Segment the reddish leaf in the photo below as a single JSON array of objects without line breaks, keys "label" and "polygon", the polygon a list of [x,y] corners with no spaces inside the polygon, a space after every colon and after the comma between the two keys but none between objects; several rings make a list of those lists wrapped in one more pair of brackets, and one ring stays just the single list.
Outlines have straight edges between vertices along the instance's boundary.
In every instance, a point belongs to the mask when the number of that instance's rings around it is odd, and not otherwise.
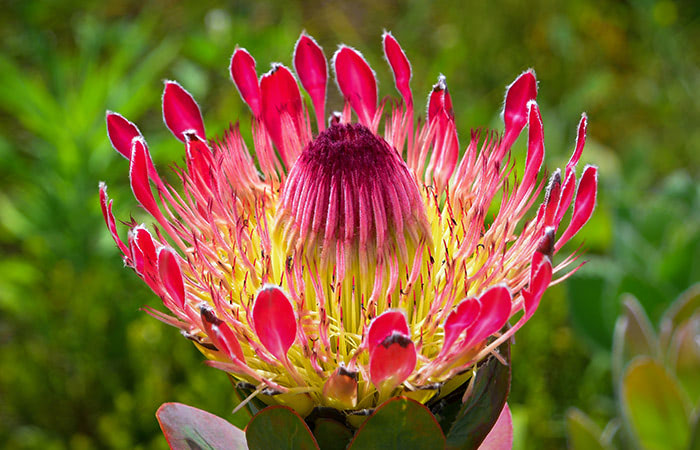
[{"label": "reddish leaf", "polygon": [[223,419],[208,412],[179,403],[165,403],[158,409],[156,416],[168,444],[172,450],[190,450],[196,448],[206,449],[237,450],[248,449],[244,432]]},{"label": "reddish leaf", "polygon": [[511,449],[513,446],[513,426],[511,413],[508,404],[506,403],[493,427],[484,440],[478,448],[480,450],[498,450]]}]

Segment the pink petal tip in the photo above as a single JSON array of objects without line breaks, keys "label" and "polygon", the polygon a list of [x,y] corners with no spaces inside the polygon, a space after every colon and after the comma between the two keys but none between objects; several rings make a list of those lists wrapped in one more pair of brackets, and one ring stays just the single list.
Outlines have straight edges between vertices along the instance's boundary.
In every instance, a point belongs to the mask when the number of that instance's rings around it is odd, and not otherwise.
[{"label": "pink petal tip", "polygon": [[206,139],[204,125],[200,109],[191,94],[184,89],[181,85],[174,81],[166,81],[162,100],[163,118],[166,125],[176,138],[185,143],[185,133],[189,132],[193,132],[203,139]]}]

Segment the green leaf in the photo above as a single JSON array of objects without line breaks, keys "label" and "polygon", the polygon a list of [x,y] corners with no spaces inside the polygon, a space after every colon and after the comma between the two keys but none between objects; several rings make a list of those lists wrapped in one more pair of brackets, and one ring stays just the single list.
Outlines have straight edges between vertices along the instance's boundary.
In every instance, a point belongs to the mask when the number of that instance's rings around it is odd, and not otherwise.
[{"label": "green leaf", "polygon": [[584,413],[576,408],[572,408],[567,411],[566,420],[568,443],[570,450],[608,450],[612,448],[608,445],[603,445],[601,438],[603,433],[597,425]]},{"label": "green leaf", "polygon": [[[245,421],[246,425],[254,415],[267,406],[257,396],[253,396],[250,400],[246,402],[245,406],[238,411],[234,416],[235,417]],[[236,406],[247,399],[256,390],[253,388],[247,387],[229,374],[227,374],[230,381],[233,387],[235,400],[236,400]]]},{"label": "green leaf", "polygon": [[402,397],[395,397],[380,405],[359,429],[349,447],[350,450],[381,449],[408,449],[412,448],[429,449],[440,449],[445,447],[445,438],[433,414],[423,405],[413,400]]},{"label": "green leaf", "polygon": [[320,418],[315,423],[314,435],[321,449],[326,450],[344,450],[352,437],[352,432],[344,425],[335,420],[326,418]]},{"label": "green leaf", "polygon": [[614,382],[617,383],[626,364],[635,357],[643,355],[657,358],[660,352],[658,341],[650,321],[640,303],[634,296],[626,295],[623,301],[623,313],[616,322],[613,340],[613,365],[612,369]]},{"label": "green leaf", "polygon": [[206,449],[247,449],[245,433],[220,417],[199,409],[178,403],[165,403],[156,411],[156,416],[166,439],[171,449],[177,450]]},{"label": "green leaf", "polygon": [[303,419],[290,408],[277,405],[268,407],[256,414],[246,428],[245,434],[250,450],[264,450],[273,449],[278,450],[291,449],[319,449],[317,442]]},{"label": "green leaf", "polygon": [[622,379],[621,392],[622,412],[633,434],[641,447],[652,450],[657,449],[662,450],[685,449],[689,442],[690,436],[690,430],[688,418],[681,391],[677,381],[657,362],[649,357],[641,356],[631,362]]},{"label": "green leaf", "polygon": [[700,411],[696,411],[693,421],[692,434],[688,448],[690,450],[700,450]]},{"label": "green leaf", "polygon": [[510,362],[510,342],[508,341],[498,348],[501,355],[508,365],[504,365],[496,358],[492,356],[479,368],[475,379],[471,394],[461,407],[459,412],[447,435],[447,448],[474,449],[478,448],[496,422],[505,404],[510,388],[511,371]]},{"label": "green leaf", "polygon": [[660,330],[661,343],[664,349],[670,344],[671,337],[675,329],[682,323],[691,318],[700,308],[700,283],[697,283],[686,290],[677,298],[665,312],[660,323]]},{"label": "green leaf", "polygon": [[442,398],[437,398],[428,402],[426,405],[435,416],[443,431],[449,431],[449,429],[454,422],[462,406],[462,399],[469,383],[468,382],[472,375],[469,373],[465,373],[452,378],[443,388],[447,387],[449,382],[454,384],[460,386],[449,394]]},{"label": "green leaf", "polygon": [[[230,420],[234,425],[242,429],[246,427],[251,418],[253,417],[254,413],[252,413],[248,402],[242,407],[237,409],[237,412],[234,408],[235,413],[232,416]],[[246,396],[243,395],[240,390],[234,388],[233,392],[233,396],[235,403],[235,408],[242,402],[246,400]]]},{"label": "green leaf", "polygon": [[677,379],[678,379],[693,405],[697,405],[700,400],[700,342],[697,340],[700,335],[700,309],[696,314],[679,326],[672,336],[668,354],[668,364],[675,372]]}]

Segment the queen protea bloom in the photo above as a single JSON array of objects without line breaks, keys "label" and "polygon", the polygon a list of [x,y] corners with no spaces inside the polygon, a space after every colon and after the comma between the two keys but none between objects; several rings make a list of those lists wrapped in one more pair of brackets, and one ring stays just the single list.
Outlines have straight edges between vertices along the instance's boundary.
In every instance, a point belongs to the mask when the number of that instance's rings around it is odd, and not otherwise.
[{"label": "queen protea bloom", "polygon": [[[585,144],[586,116],[581,119],[574,151],[564,171],[556,170],[547,182],[538,176],[544,160],[543,125],[536,100],[537,84],[533,70],[524,71],[507,89],[503,111],[504,132],[477,130],[460,140],[445,79],[441,75],[428,96],[426,118],[415,121],[410,62],[392,34],[383,34],[383,49],[403,101],[379,100],[376,75],[359,52],[342,44],[331,59],[336,83],[345,100],[343,110],[326,116],[327,62],[321,47],[303,32],[292,54],[295,73],[279,62],[259,78],[253,57],[243,48],[235,48],[230,65],[231,80],[252,112],[252,143],[245,143],[236,124],[219,139],[208,139],[198,106],[192,96],[175,81],[166,81],[162,101],[164,123],[185,147],[185,169],[175,168],[183,186],[174,189],[159,177],[145,141],[136,126],[117,113],[107,112],[107,130],[113,147],[129,160],[129,181],[138,203],[156,220],[152,229],[132,222],[126,243],[120,239],[104,183],[99,187],[104,218],[124,260],[162,300],[170,315],[148,308],[149,314],[180,329],[207,356],[209,365],[224,370],[268,404],[288,404],[305,416],[316,405],[345,410],[372,408],[393,395],[403,395],[422,402],[445,396],[469,378],[472,369],[530,319],[547,287],[567,276],[552,277],[577,259],[569,254],[554,266],[553,255],[580,230],[593,212],[597,187],[597,168],[586,166],[577,182],[575,169]],[[523,175],[517,174],[510,147],[528,124],[528,142]],[[573,202],[573,211],[564,227],[562,221]],[[533,208],[546,184],[543,201]],[[311,101],[307,106],[299,82]]]}]

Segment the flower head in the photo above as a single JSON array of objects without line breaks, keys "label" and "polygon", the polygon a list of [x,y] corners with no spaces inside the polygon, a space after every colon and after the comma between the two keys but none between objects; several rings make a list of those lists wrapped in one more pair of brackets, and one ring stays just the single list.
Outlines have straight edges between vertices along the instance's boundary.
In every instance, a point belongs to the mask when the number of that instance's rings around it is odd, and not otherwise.
[{"label": "flower head", "polygon": [[[393,35],[385,32],[382,45],[402,101],[379,101],[376,76],[360,52],[342,45],[331,59],[336,82],[345,100],[343,111],[325,119],[328,66],[323,51],[311,37],[303,33],[295,46],[293,61],[296,74],[280,63],[258,79],[254,58],[243,48],[235,49],[230,66],[232,80],[253,114],[252,153],[235,124],[219,139],[208,140],[199,108],[191,95],[175,81],[165,81],[162,116],[169,130],[185,145],[185,169],[175,169],[183,185],[177,190],[160,179],[139,128],[117,113],[107,112],[108,135],[115,149],[130,161],[129,178],[136,200],[156,221],[152,230],[132,223],[126,243],[120,239],[104,183],[99,187],[105,221],[126,262],[163,301],[170,315],[148,308],[149,314],[182,330],[209,359],[208,363],[255,387],[265,402],[288,404],[303,414],[320,405],[348,410],[370,408],[392,395],[402,394],[424,402],[447,394],[468,378],[468,370],[503,343],[533,315],[546,288],[556,282],[552,277],[577,259],[572,254],[553,266],[553,255],[579,231],[594,211],[598,169],[587,165],[577,181],[575,170],[586,138],[586,116],[581,117],[575,149],[563,173],[557,169],[547,182],[537,179],[544,159],[543,126],[536,98],[537,84],[533,70],[525,71],[507,89],[503,113],[505,132],[474,130],[461,148],[446,80],[441,75],[429,94],[426,120],[415,122],[410,63]],[[528,143],[523,175],[517,175],[510,147],[528,124]],[[298,82],[309,95],[316,119],[314,127]],[[565,227],[560,224],[573,202],[571,217]],[[534,207],[544,187],[544,201]]]}]

